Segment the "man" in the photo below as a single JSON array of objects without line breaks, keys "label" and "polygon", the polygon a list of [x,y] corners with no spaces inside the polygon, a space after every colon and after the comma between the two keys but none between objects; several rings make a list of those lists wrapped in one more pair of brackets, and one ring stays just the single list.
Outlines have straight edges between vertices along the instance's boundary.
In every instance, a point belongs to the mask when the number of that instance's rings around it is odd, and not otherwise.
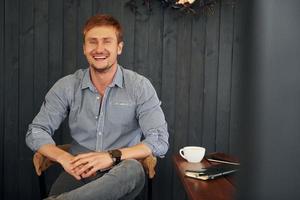
[{"label": "man", "polygon": [[[52,187],[48,199],[82,199],[86,200],[93,199],[133,199],[143,188],[145,177],[142,166],[136,159],[142,159],[151,154],[162,157],[168,150],[168,136],[167,125],[156,92],[148,79],[136,73],[121,67],[117,62],[117,56],[121,54],[123,46],[121,26],[117,20],[108,15],[95,15],[86,22],[83,32],[83,50],[89,64],[89,68],[80,70],[57,81],[47,94],[40,111],[29,126],[26,138],[26,143],[33,151],[37,151],[50,159],[59,163],[64,169]],[[69,124],[72,141],[70,153],[57,148],[52,138],[55,131],[67,115],[69,119]],[[144,139],[141,141],[142,135]]]}]

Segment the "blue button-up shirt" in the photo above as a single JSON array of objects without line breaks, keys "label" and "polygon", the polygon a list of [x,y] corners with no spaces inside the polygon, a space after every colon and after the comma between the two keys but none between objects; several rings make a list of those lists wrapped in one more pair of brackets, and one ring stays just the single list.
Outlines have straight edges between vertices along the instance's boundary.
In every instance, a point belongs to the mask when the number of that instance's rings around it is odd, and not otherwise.
[{"label": "blue button-up shirt", "polygon": [[[119,148],[133,146],[141,141],[149,147],[155,156],[162,156],[167,152],[168,146],[168,137],[167,124],[160,106],[160,102],[154,88],[148,79],[130,70],[118,66],[118,68],[112,82],[106,89],[103,97],[98,93],[91,81],[90,76],[89,69],[82,69],[57,81],[47,94],[39,112],[30,125],[26,137],[26,144],[34,151],[38,150],[43,144],[55,144],[52,136],[63,120],[68,116],[71,137],[74,139],[74,143],[93,151],[104,151]],[[75,153],[80,153],[78,149]]]}]

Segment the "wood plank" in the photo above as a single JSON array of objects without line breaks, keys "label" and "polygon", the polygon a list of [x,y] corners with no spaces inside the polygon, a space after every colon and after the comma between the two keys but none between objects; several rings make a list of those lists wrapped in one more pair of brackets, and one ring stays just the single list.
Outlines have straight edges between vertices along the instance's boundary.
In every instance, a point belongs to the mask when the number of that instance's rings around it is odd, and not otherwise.
[{"label": "wood plank", "polygon": [[109,7],[110,1],[108,0],[94,0],[94,5],[95,13],[98,14],[108,14],[110,9]]},{"label": "wood plank", "polygon": [[149,77],[148,71],[149,63],[148,57],[149,45],[149,20],[150,16],[146,7],[142,5],[138,5],[135,22],[135,31],[134,52],[134,64],[133,69],[137,72],[148,77]]},{"label": "wood plank", "polygon": [[52,87],[57,80],[62,77],[63,73],[63,40],[63,1],[57,0],[56,0],[49,1],[49,55],[49,76],[48,74],[49,80],[49,87]]},{"label": "wood plank", "polygon": [[18,116],[18,106],[19,102],[18,93],[19,88],[18,84],[19,76],[18,77],[19,69],[19,15],[18,11],[19,7],[19,1],[17,0],[5,1],[5,23],[4,32],[5,36],[4,47],[5,47],[4,54],[4,74],[5,72],[4,81],[4,129],[3,133],[4,143],[2,147],[0,147],[4,149],[3,178],[2,180],[4,184],[3,190],[3,194],[2,194],[5,199],[19,199],[19,186],[16,181],[20,175],[18,170],[15,169],[19,164],[19,144],[18,140],[19,134],[18,121],[19,117]]},{"label": "wood plank", "polygon": [[217,104],[216,129],[216,151],[229,153],[230,119],[230,112],[231,82],[231,75],[232,59],[233,37],[233,7],[230,2],[232,1],[230,0],[220,2],[221,7],[220,20],[220,26],[219,57],[218,80]]},{"label": "wood plank", "polygon": [[[49,30],[48,26],[49,22],[48,7],[48,0],[42,0],[40,1],[34,1],[34,10],[35,8],[34,17],[34,69],[33,73],[34,81],[34,100],[33,98],[34,106],[34,116],[39,112],[41,106],[49,87],[48,82],[48,76],[49,68],[48,70],[49,62]],[[34,191],[37,192],[39,191]]]},{"label": "wood plank", "polygon": [[[190,78],[191,52],[191,40],[192,16],[182,14],[178,21],[177,33],[176,62],[176,102],[175,129],[173,149],[175,152],[184,146],[188,145],[187,141],[189,136],[189,103],[188,105],[190,95],[189,91],[190,87],[189,82]],[[185,194],[182,190],[180,183],[174,179],[173,187],[173,199],[185,199]]]},{"label": "wood plank", "polygon": [[241,74],[242,74],[243,67],[241,67],[241,29],[242,23],[241,16],[242,16],[240,3],[236,3],[234,9],[234,18],[233,47],[232,71],[231,80],[231,97],[230,128],[229,149],[229,153],[233,155],[239,155],[240,151],[239,141],[238,139],[240,136],[242,128],[241,129],[242,120],[241,122],[242,116],[242,106],[241,95],[243,90],[242,85],[242,78]]},{"label": "wood plank", "polygon": [[3,134],[0,134],[0,181],[0,199],[4,199],[3,194],[4,196],[4,161],[4,147],[3,149],[4,143],[4,122],[5,118],[4,111],[4,87],[5,83],[4,79],[5,75],[5,68],[4,70],[5,62],[4,50],[5,51],[4,41],[5,25],[4,27],[5,21],[5,9],[4,0],[0,0],[0,51],[0,132]]},{"label": "wood plank", "polygon": [[189,104],[190,104],[189,111],[189,128],[188,145],[202,146],[202,140],[203,132],[202,134],[203,121],[203,117],[202,112],[203,114],[204,88],[204,79],[205,79],[204,75],[205,51],[206,29],[206,16],[193,17],[192,32],[191,69],[190,81],[190,85]]},{"label": "wood plank", "polygon": [[[49,42],[49,63],[48,82],[49,89],[53,86],[55,82],[63,76],[63,39],[64,41],[63,34],[63,1],[58,0],[49,1]],[[59,144],[63,143],[63,137],[62,132],[63,132],[62,128],[61,128],[56,131],[56,133],[54,138],[56,142],[57,143]]]},{"label": "wood plank", "polygon": [[93,1],[91,0],[88,0],[84,1],[79,1],[78,4],[77,31],[77,64],[78,68],[86,68],[88,67],[88,63],[83,53],[83,37],[82,33],[84,26],[84,25],[88,18],[92,16],[93,14],[93,10],[92,5],[93,7]]},{"label": "wood plank", "polygon": [[151,4],[152,9],[151,16],[149,19],[149,35],[148,44],[149,42],[148,49],[149,47],[148,54],[148,77],[155,88],[157,93],[160,98],[161,94],[161,87],[162,59],[163,54],[162,53],[162,45],[163,23],[163,12],[160,1],[152,1]]},{"label": "wood plank", "polygon": [[30,149],[26,146],[25,141],[25,135],[28,129],[28,125],[32,120],[34,116],[34,104],[33,106],[34,98],[34,51],[28,51],[34,48],[34,1],[32,0],[30,1],[20,1],[20,43],[19,50],[20,54],[19,59],[20,64],[19,75],[19,139],[18,137],[19,145],[19,150],[18,148],[20,158],[18,168],[18,172],[20,175],[18,176],[19,194],[21,194],[23,199],[39,199],[39,190],[38,179],[34,171],[32,161],[32,156],[33,154]]},{"label": "wood plank", "polygon": [[42,0],[40,1],[35,1],[35,8],[34,41],[34,104],[35,108],[34,109],[34,113],[38,112],[46,94],[48,90],[48,30],[48,0]]},{"label": "wood plank", "polygon": [[[166,9],[164,12],[164,25],[163,42],[162,73],[162,88],[161,92],[162,108],[164,112],[168,126],[168,130],[170,135],[169,140],[170,148],[165,158],[158,162],[159,167],[157,176],[154,183],[154,191],[159,191],[153,193],[153,199],[173,199],[173,194],[172,190],[173,186],[173,180],[174,168],[172,167],[171,156],[175,150],[173,149],[175,128],[176,95],[176,91],[175,87],[176,83],[176,59],[173,59],[176,57],[177,35],[177,16],[172,9]],[[164,187],[160,186],[164,185]]]},{"label": "wood plank", "polygon": [[77,2],[73,0],[65,0],[64,2],[63,11],[64,15],[63,17],[64,21],[63,34],[63,39],[64,37],[63,44],[64,48],[63,49],[63,74],[66,75],[74,73],[78,67],[76,62],[77,50],[76,50],[78,38],[77,37]]},{"label": "wood plank", "polygon": [[127,7],[125,7],[126,1],[122,1],[122,4],[120,10],[120,17],[119,19],[121,24],[123,28],[123,36],[124,44],[123,51],[119,58],[119,63],[126,68],[131,69],[133,69],[134,65],[134,55],[135,27],[135,14]]},{"label": "wood plank", "polygon": [[207,148],[207,152],[215,151],[216,145],[215,146],[216,118],[216,111],[217,89],[218,60],[219,36],[219,4],[216,4],[215,8],[215,12],[213,16],[209,16],[207,19],[206,29],[205,62],[205,66],[204,99],[203,124],[203,146]]}]

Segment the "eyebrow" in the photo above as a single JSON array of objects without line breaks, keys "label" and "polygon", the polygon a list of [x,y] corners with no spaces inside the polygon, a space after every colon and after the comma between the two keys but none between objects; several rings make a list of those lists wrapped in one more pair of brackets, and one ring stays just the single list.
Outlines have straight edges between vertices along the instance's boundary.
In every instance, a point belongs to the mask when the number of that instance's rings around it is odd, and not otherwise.
[{"label": "eyebrow", "polygon": [[[111,37],[103,37],[105,38],[101,38],[101,40],[113,40],[113,38]],[[86,39],[89,41],[96,40],[99,38],[93,37],[89,38]]]}]

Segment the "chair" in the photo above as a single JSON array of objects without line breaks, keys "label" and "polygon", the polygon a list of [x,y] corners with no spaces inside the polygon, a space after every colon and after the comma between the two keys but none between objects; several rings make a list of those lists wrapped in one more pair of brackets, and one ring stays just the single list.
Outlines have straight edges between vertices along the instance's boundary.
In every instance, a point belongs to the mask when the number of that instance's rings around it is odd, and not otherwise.
[{"label": "chair", "polygon": [[[45,179],[43,172],[48,169],[51,165],[55,164],[56,163],[52,161],[38,152],[36,152],[33,157],[33,162],[36,174],[39,176],[40,192],[42,198],[45,198],[47,195]],[[140,161],[142,164],[147,175],[148,175],[147,196],[149,200],[152,199],[152,179],[154,178],[155,174],[155,167],[157,163],[157,158],[151,154],[151,155]],[[60,145],[56,146],[66,151],[68,151],[70,147],[70,144],[66,144],[64,145]]]}]

